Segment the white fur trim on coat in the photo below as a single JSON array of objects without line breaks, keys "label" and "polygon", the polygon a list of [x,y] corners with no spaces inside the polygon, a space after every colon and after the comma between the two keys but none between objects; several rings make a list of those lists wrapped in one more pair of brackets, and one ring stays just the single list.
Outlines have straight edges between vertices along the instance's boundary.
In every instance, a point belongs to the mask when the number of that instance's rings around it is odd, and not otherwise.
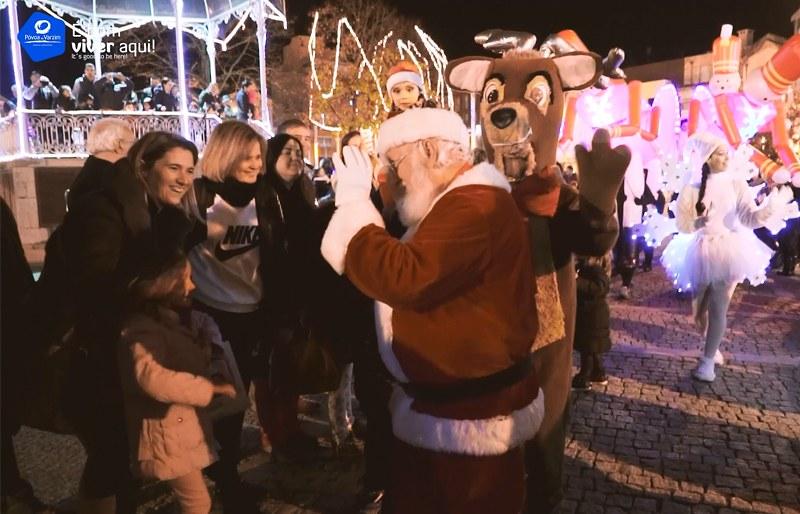
[{"label": "white fur trim on coat", "polygon": [[540,427],[544,414],[544,394],[540,388],[536,399],[528,405],[505,416],[474,420],[441,418],[417,412],[412,409],[413,400],[399,386],[395,386],[390,403],[390,409],[392,416],[393,431],[396,437],[412,446],[438,452],[477,456],[501,455],[533,438]]},{"label": "white fur trim on coat", "polygon": [[385,303],[378,301],[374,301],[374,308],[376,328],[379,352],[383,362],[387,369],[395,380],[404,383],[410,382],[404,372],[392,349],[393,332],[392,323],[392,317],[393,309]]},{"label": "white fur trim on coat", "polygon": [[496,187],[511,193],[511,187],[506,176],[493,165],[487,162],[483,162],[474,166],[454,179],[445,191],[439,197],[456,188],[472,185],[482,185]]},{"label": "white fur trim on coat", "polygon": [[384,224],[383,219],[369,199],[346,204],[337,208],[332,217],[322,240],[321,249],[322,255],[335,271],[340,274],[344,274],[346,252],[352,238],[364,227],[373,224],[383,228]]}]

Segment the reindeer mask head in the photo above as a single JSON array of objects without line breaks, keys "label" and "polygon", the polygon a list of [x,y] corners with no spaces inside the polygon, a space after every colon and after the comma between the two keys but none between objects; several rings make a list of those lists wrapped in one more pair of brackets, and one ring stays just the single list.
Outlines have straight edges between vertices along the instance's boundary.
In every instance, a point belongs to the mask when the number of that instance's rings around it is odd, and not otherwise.
[{"label": "reindeer mask head", "polygon": [[475,38],[488,48],[505,52],[503,58],[467,57],[450,62],[445,73],[448,84],[456,90],[480,94],[480,116],[484,141],[489,160],[511,180],[515,181],[555,163],[557,145],[563,112],[564,96],[565,91],[583,89],[595,83],[602,72],[600,57],[594,53],[578,51],[552,57],[545,57],[539,52],[532,49],[531,34],[513,33],[513,37],[502,31],[488,31]]}]

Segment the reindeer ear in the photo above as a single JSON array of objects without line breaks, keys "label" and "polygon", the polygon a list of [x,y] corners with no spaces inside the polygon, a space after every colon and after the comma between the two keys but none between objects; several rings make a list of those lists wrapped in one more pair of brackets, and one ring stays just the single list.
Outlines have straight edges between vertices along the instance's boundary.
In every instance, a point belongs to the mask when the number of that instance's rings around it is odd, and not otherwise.
[{"label": "reindeer ear", "polygon": [[482,91],[487,76],[493,65],[494,59],[485,57],[465,57],[449,62],[445,71],[445,79],[448,85],[456,90],[473,93],[477,93]]},{"label": "reindeer ear", "polygon": [[602,70],[601,60],[599,55],[589,52],[573,52],[552,58],[557,67],[562,83],[564,91],[585,89],[595,83],[601,74]]}]

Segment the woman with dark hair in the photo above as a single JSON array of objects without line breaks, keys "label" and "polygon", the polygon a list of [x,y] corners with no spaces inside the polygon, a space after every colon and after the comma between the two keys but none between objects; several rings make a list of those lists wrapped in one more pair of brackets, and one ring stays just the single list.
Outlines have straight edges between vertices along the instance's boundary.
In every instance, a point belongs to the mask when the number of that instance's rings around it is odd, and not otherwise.
[{"label": "woman with dark hair", "polygon": [[62,85],[59,89],[59,94],[56,100],[56,108],[65,111],[69,111],[77,109],[77,103],[76,99],[72,96],[72,92],[70,86],[66,85]]},{"label": "woman with dark hair", "polygon": [[347,133],[342,139],[341,144],[343,148],[347,146],[353,146],[360,149],[362,148],[362,136],[359,130],[354,130]]},{"label": "woman with dark hair", "polygon": [[698,133],[688,142],[692,164],[701,171],[700,177],[695,177],[682,191],[678,199],[676,218],[678,230],[682,233],[672,239],[661,259],[678,290],[691,290],[693,320],[705,340],[703,353],[692,375],[698,380],[711,383],[715,378],[715,364],[724,365],[724,358],[719,348],[726,326],[727,312],[735,287],[746,279],[754,286],[764,282],[772,251],[756,238],[752,230],[763,225],[773,216],[782,214],[786,200],[784,193],[778,189],[770,194],[761,207],[757,206],[745,180],[727,171],[728,159],[728,146],[725,141],[706,133]]},{"label": "woman with dark hair", "polygon": [[120,368],[132,461],[137,474],[144,478],[166,481],[174,491],[183,514],[209,514],[211,501],[201,470],[213,462],[215,455],[210,423],[202,407],[208,406],[215,394],[234,399],[236,391],[232,385],[217,377],[208,377],[213,343],[221,341],[216,325],[207,315],[190,310],[189,294],[194,288],[191,278],[191,267],[183,254],[175,252],[164,257],[158,256],[132,285],[129,314],[123,326],[119,350]]},{"label": "woman with dark hair", "polygon": [[[267,387],[268,352],[281,331],[293,329],[299,313],[294,299],[303,276],[298,267],[304,259],[309,246],[301,236],[308,237],[307,216],[313,204],[313,186],[301,172],[303,163],[299,142],[290,136],[275,136],[295,145],[287,155],[271,139],[269,145],[245,122],[227,120],[214,129],[199,165],[202,177],[195,181],[195,194],[201,223],[197,224],[190,239],[190,257],[196,289],[193,296],[195,308],[209,314],[219,325],[223,338],[229,341],[246,388],[255,380],[259,419],[275,454],[296,454],[301,438],[296,417],[296,395],[271,395]],[[243,513],[257,512],[255,500],[239,477],[237,470],[243,414],[238,414],[215,422],[214,432],[221,446],[219,462],[209,470],[221,493],[225,512]]]},{"label": "woman with dark hair", "polygon": [[[322,237],[316,238],[313,226],[315,218],[315,190],[312,182],[304,172],[305,167],[301,140],[287,134],[278,134],[267,142],[266,172],[265,177],[267,183],[275,192],[281,207],[286,248],[285,260],[280,269],[280,285],[281,297],[280,322],[273,326],[271,337],[274,345],[288,344],[296,330],[302,330],[302,324],[312,321],[309,313],[310,306],[316,295],[311,290],[314,268],[314,256],[319,255],[319,245]],[[278,459],[286,461],[306,461],[318,451],[317,440],[301,432],[297,420],[297,395],[292,388],[283,384],[281,378],[273,373],[269,383],[256,382],[256,398],[262,423],[270,440],[274,454]],[[276,423],[269,411],[278,411],[282,413],[280,423]]]},{"label": "woman with dark hair", "polygon": [[[177,135],[164,132],[150,132],[135,143],[126,157],[115,164],[114,177],[102,189],[91,191],[72,204],[61,225],[48,241],[44,268],[37,289],[45,305],[60,302],[58,308],[68,309],[74,321],[74,336],[86,352],[87,358],[82,369],[74,371],[76,391],[80,399],[74,413],[78,435],[88,455],[80,485],[80,513],[133,513],[136,509],[136,486],[130,472],[121,387],[116,353],[124,307],[128,298],[128,286],[141,272],[143,263],[161,247],[182,240],[190,227],[188,206],[197,151],[193,143]],[[52,290],[64,292],[60,298],[52,298]],[[47,284],[58,284],[55,288],[48,288]],[[57,315],[48,309],[47,316]]]}]

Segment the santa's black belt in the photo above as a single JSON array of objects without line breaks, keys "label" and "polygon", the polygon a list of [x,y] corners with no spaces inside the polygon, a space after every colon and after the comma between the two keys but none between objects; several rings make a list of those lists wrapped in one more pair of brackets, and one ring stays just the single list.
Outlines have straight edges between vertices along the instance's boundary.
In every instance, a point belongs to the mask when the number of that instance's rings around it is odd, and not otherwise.
[{"label": "santa's black belt", "polygon": [[519,382],[528,375],[532,367],[533,355],[529,353],[528,357],[503,370],[487,376],[461,380],[457,382],[442,384],[401,383],[399,384],[408,395],[414,399],[427,402],[440,403],[457,401],[500,391]]}]

